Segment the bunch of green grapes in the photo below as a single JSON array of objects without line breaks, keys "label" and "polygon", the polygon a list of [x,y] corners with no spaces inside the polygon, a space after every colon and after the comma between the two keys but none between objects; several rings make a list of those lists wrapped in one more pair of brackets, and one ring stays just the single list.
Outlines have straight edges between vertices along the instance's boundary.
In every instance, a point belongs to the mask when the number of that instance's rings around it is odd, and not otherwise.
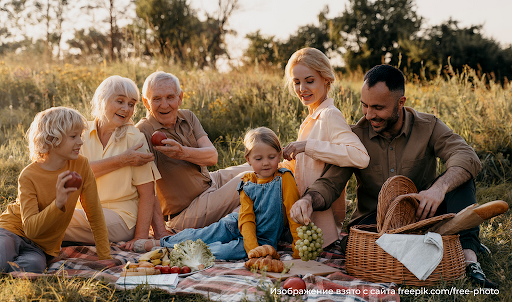
[{"label": "bunch of green grapes", "polygon": [[298,235],[300,239],[295,243],[295,249],[299,250],[299,255],[303,261],[308,261],[317,258],[323,250],[322,247],[323,241],[324,243],[322,230],[316,226],[312,222],[307,225],[301,226],[297,228]]}]

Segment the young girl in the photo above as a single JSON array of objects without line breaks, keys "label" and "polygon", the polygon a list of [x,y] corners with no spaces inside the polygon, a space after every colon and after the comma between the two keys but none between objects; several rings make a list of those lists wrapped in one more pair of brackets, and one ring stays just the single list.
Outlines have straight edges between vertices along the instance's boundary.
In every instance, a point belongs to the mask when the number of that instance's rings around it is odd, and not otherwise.
[{"label": "young girl", "polygon": [[[87,124],[85,118],[75,110],[62,107],[55,107],[37,114],[27,133],[32,163],[23,169],[19,176],[18,197],[15,203],[10,204],[0,218],[0,272],[23,271],[40,273],[45,270],[47,261],[59,254],[64,233],[73,215],[75,205],[79,197],[86,212],[93,231],[99,259],[111,259],[107,230],[97,192],[95,178],[86,158],[78,154],[82,144],[81,135]],[[83,178],[80,187],[66,187],[66,182],[72,179],[72,171],[76,172]],[[11,266],[8,262],[15,263]]]},{"label": "young girl", "polygon": [[[291,171],[283,168],[279,169],[278,165],[281,159],[282,150],[277,136],[271,129],[261,127],[249,131],[244,138],[245,158],[254,171],[245,174],[239,186],[241,205],[239,213],[231,213],[215,223],[201,229],[186,229],[175,235],[162,238],[159,243],[163,246],[172,247],[176,244],[188,239],[194,240],[201,239],[207,243],[213,254],[217,259],[236,260],[245,258],[250,250],[261,245],[267,244],[277,248],[277,244],[282,234],[286,224],[288,224],[295,243],[298,239],[296,228],[300,225],[290,219],[289,212],[293,204],[299,197],[297,187]],[[298,252],[294,249],[294,258],[298,258]]]},{"label": "young girl", "polygon": [[[294,173],[301,197],[309,186],[321,175],[326,163],[344,167],[366,168],[369,163],[369,156],[366,149],[359,139],[351,130],[340,110],[334,106],[334,100],[327,96],[336,78],[328,58],[319,50],[312,48],[303,48],[294,53],[289,60],[285,69],[285,82],[290,92],[295,94],[308,109],[309,113],[300,127],[297,141],[291,143],[284,148],[283,155],[286,160],[282,165]],[[342,225],[345,215],[345,193],[335,202],[329,210],[313,212],[312,221],[323,230],[324,247],[338,239],[338,232],[336,227]]]}]

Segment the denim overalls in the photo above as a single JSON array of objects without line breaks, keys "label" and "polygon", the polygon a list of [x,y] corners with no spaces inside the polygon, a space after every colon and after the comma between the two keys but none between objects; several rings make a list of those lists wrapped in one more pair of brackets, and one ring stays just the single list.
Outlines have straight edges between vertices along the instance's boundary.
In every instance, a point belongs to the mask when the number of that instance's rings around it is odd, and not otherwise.
[{"label": "denim overalls", "polygon": [[[262,184],[258,184],[250,182],[241,182],[238,188],[239,193],[242,189],[248,197],[253,201],[253,208],[255,216],[256,228],[256,234],[259,245],[269,244],[276,248],[284,228],[284,219],[282,193],[282,180],[281,175],[291,171],[280,167],[279,172],[273,180],[267,183]],[[202,239],[209,247],[213,254],[217,259],[230,260],[239,260],[247,257],[243,242],[243,237],[239,231],[238,222],[238,213],[230,213],[217,222],[203,228],[197,229],[186,229],[173,236],[169,236],[165,237],[160,240],[160,245],[165,246],[172,247],[176,244],[188,239],[193,240]]]}]

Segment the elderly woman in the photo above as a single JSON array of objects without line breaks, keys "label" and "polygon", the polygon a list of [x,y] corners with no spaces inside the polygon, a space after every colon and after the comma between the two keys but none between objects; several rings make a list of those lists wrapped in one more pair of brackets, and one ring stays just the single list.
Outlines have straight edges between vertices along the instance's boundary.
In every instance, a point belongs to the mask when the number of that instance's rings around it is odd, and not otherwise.
[{"label": "elderly woman", "polygon": [[[289,161],[282,162],[283,166],[293,171],[300,194],[304,194],[307,187],[320,177],[326,163],[344,167],[366,168],[369,162],[369,157],[367,151],[359,139],[351,130],[340,110],[334,106],[334,100],[327,96],[335,79],[333,70],[327,57],[319,50],[312,48],[304,48],[295,52],[288,61],[285,70],[285,82],[291,94],[295,94],[308,109],[309,114],[300,126],[298,140],[287,145],[283,151],[283,157]],[[324,247],[338,239],[337,227],[342,225],[345,215],[345,195],[343,195],[332,204],[331,208],[314,212],[310,219],[323,230]],[[300,206],[294,206],[292,210],[301,210]]]},{"label": "elderly woman", "polygon": [[[154,157],[150,152],[144,136],[134,125],[131,119],[134,113],[135,107],[139,100],[139,91],[136,85],[132,80],[118,76],[111,76],[103,81],[97,89],[92,100],[92,111],[93,121],[88,122],[88,128],[83,135],[83,145],[80,152],[89,159],[91,167],[95,175],[100,199],[111,242],[127,241],[125,247],[132,250],[135,240],[148,238],[150,225],[153,229],[155,238],[160,238],[167,235],[160,205],[155,194],[155,183],[160,175],[153,161]],[[94,243],[90,227],[83,209],[77,205],[73,218],[66,231],[64,240],[83,243]]]}]

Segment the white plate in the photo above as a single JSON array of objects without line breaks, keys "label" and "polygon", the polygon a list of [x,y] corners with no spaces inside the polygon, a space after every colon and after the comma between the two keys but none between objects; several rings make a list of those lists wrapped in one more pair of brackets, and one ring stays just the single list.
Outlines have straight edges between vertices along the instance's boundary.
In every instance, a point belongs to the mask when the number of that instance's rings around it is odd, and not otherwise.
[{"label": "white plate", "polygon": [[201,270],[195,271],[189,273],[183,274],[178,274],[178,277],[183,278],[194,274],[205,270],[210,268],[213,267],[213,264]]}]

